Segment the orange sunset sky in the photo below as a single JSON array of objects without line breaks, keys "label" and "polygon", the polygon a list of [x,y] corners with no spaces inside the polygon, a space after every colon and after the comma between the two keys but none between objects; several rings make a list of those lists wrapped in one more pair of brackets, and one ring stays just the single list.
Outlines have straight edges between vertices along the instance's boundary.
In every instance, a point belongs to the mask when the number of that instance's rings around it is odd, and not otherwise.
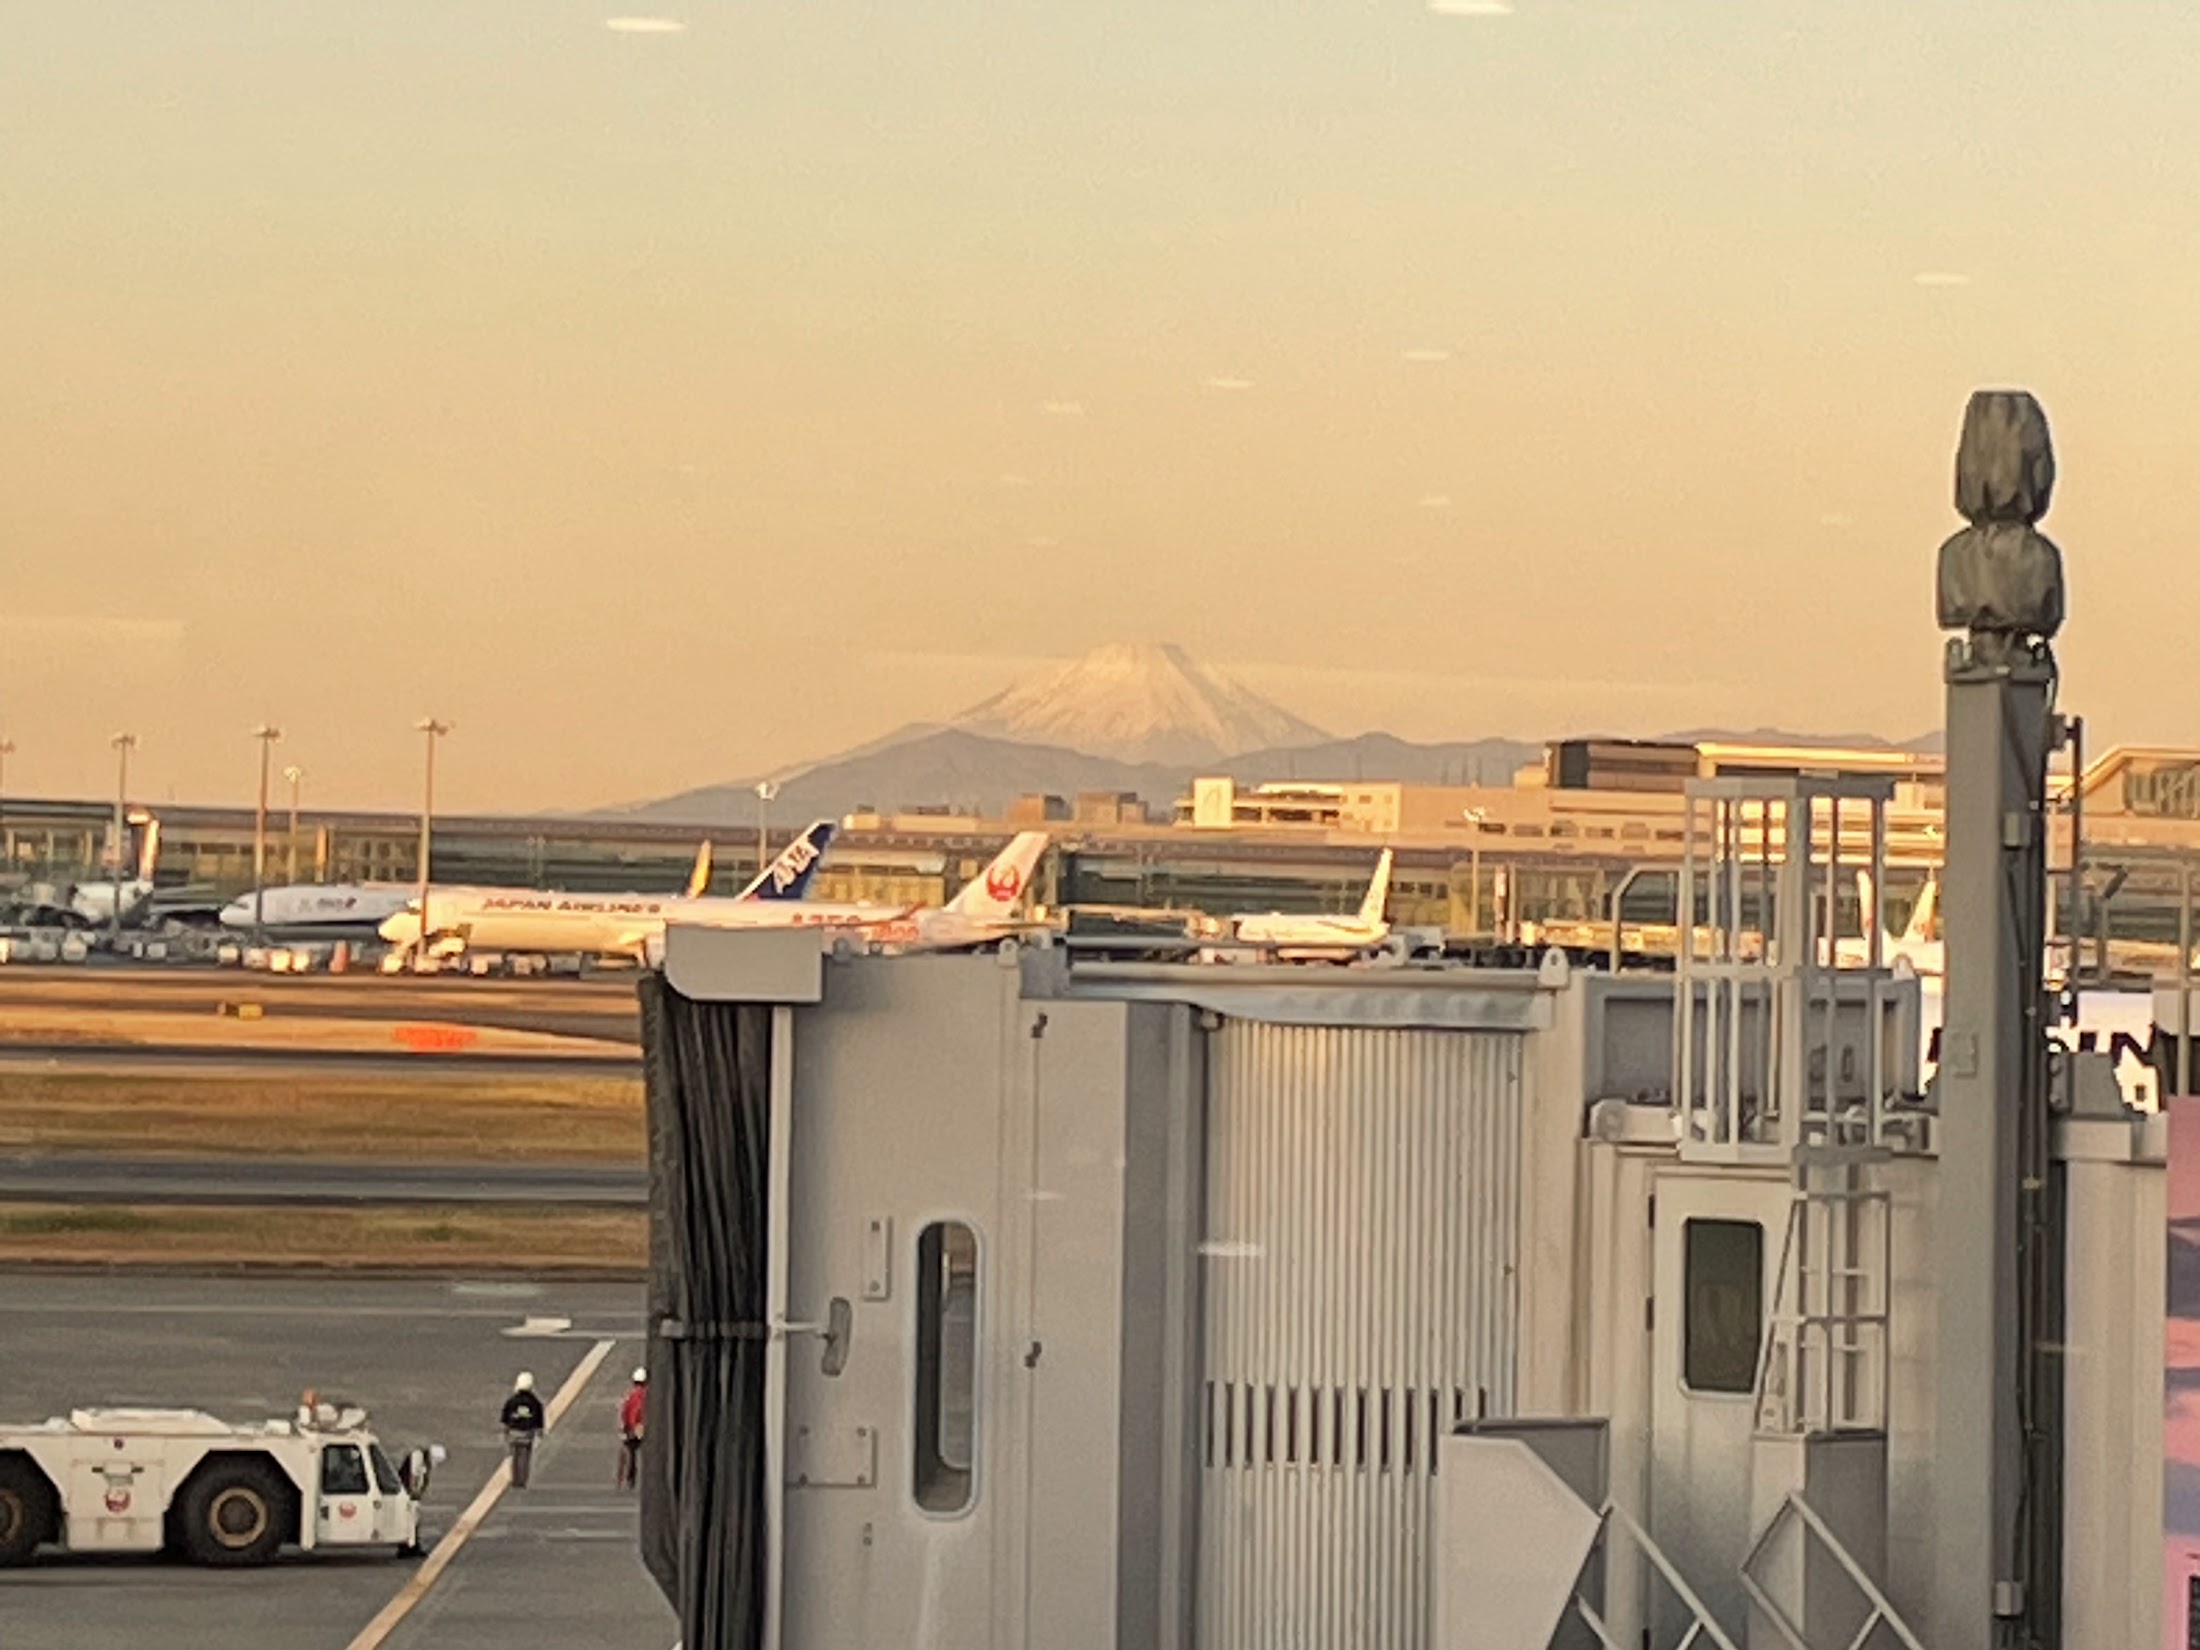
[{"label": "orange sunset sky", "polygon": [[420,715],[453,718],[443,792],[458,809],[591,805],[732,777],[956,711],[1041,661],[1112,639],[1174,640],[1330,729],[1432,738],[1729,724],[1916,734],[1939,715],[1930,580],[1963,398],[1980,383],[2034,388],[2054,419],[2066,484],[2048,524],[2071,563],[2065,697],[2097,741],[2200,741],[2174,673],[2200,589],[2187,497],[2200,429],[2200,8],[2167,0],[1541,3],[1129,0],[1103,6],[757,0],[673,11],[648,30],[567,0],[168,0],[156,7],[8,7],[0,30],[0,693],[11,790],[101,796],[111,784],[110,732],[134,729],[141,795],[216,800],[248,794],[254,721],[279,721],[317,801],[405,807],[415,794]]}]

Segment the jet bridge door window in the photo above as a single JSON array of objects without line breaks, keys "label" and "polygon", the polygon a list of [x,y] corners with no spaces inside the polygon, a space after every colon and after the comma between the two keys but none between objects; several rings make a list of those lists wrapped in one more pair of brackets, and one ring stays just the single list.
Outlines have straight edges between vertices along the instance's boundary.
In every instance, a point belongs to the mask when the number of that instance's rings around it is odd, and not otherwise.
[{"label": "jet bridge door window", "polygon": [[928,1513],[951,1516],[968,1511],[974,1500],[974,1440],[976,1433],[976,1327],[979,1257],[976,1233],[964,1222],[944,1221],[925,1226],[917,1244],[913,1493],[918,1506]]},{"label": "jet bridge door window", "polygon": [[1747,1395],[1754,1391],[1763,1327],[1763,1226],[1755,1221],[1688,1219],[1684,1231],[1683,1382],[1693,1393]]}]

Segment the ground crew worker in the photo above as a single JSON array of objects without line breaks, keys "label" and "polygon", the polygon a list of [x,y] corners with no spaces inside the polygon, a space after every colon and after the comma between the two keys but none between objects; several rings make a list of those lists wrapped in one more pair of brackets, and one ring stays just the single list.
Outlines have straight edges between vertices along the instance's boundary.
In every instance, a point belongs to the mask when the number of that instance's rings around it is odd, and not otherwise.
[{"label": "ground crew worker", "polygon": [[621,1406],[620,1415],[621,1447],[617,1468],[617,1488],[633,1489],[638,1481],[638,1459],[644,1432],[647,1372],[645,1368],[635,1368],[631,1386]]},{"label": "ground crew worker", "polygon": [[514,1488],[527,1488],[533,1449],[547,1422],[543,1406],[534,1389],[532,1372],[522,1372],[517,1377],[513,1390],[503,1404],[500,1419],[505,1428],[511,1463],[511,1481]]}]

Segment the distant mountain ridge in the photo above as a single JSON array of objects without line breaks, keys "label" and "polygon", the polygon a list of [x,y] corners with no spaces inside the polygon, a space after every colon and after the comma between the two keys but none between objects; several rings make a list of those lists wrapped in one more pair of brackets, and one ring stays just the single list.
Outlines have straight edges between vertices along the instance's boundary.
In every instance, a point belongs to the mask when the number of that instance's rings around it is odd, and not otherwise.
[{"label": "distant mountain ridge", "polygon": [[[1228,776],[1246,785],[1283,781],[1505,786],[1520,768],[1541,762],[1544,743],[1502,738],[1421,744],[1379,732],[1339,739],[1194,661],[1178,647],[1116,644],[1033,676],[945,723],[915,723],[822,761],[694,789],[610,813],[649,820],[700,825],[755,825],[759,776],[777,784],[769,817],[781,826],[811,818],[931,807],[998,819],[1021,797],[1046,793],[1072,801],[1079,792],[1133,793],[1164,819],[1198,776]],[[1670,741],[1938,750],[1938,732],[1900,745],[1875,736],[1704,729],[1663,736]]]},{"label": "distant mountain ridge", "polygon": [[[1035,792],[1071,797],[1081,791],[1133,792],[1152,804],[1168,806],[1180,788],[1182,770],[1164,765],[1127,763],[1070,750],[991,737],[956,728],[932,728],[896,743],[829,760],[779,779],[770,817],[783,823],[873,809],[891,811],[943,804],[954,810],[998,819],[1018,797]],[[625,811],[632,816],[659,821],[702,824],[755,824],[758,804],[754,779],[697,788]]]},{"label": "distant mountain ridge", "polygon": [[[1127,763],[1054,747],[992,738],[957,728],[935,728],[896,743],[828,761],[781,779],[769,815],[781,824],[875,808],[886,812],[943,804],[952,811],[999,819],[1019,797],[1048,793],[1072,801],[1079,792],[1134,793],[1163,818],[1198,776],[1227,776],[1246,784],[1293,780],[1506,785],[1519,765],[1539,759],[1541,746],[1503,739],[1420,746],[1384,734],[1250,753],[1208,764]],[[758,808],[754,779],[692,789],[624,812],[627,816],[676,823],[754,826]]]}]

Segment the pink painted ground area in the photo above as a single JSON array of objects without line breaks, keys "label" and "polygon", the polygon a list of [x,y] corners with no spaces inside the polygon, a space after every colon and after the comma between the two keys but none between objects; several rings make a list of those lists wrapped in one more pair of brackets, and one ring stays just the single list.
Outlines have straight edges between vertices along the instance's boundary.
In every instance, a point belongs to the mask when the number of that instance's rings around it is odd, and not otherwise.
[{"label": "pink painted ground area", "polygon": [[2165,1544],[2162,1650],[2187,1650],[2191,1642],[2189,1617],[2190,1578],[2200,1574],[2200,1542],[2190,1538],[2173,1538]]},{"label": "pink painted ground area", "polygon": [[2172,1097],[2165,1103],[2170,1115],[2171,1140],[2167,1190],[2168,1217],[2172,1221],[2200,1219],[2200,1097]]},{"label": "pink painted ground area", "polygon": [[[2162,1650],[2188,1650],[2192,1642],[2192,1581],[2200,1572],[2200,1298],[2166,1300],[2166,1369],[2168,1384],[2164,1426],[2165,1479]],[[2183,1238],[2200,1240],[2200,1229],[2177,1230],[2178,1222],[2200,1222],[2200,1098],[2174,1097],[2167,1102],[2171,1126],[2167,1197],[2173,1247]],[[2190,1277],[2193,1269],[2172,1263],[2171,1275]]]}]

